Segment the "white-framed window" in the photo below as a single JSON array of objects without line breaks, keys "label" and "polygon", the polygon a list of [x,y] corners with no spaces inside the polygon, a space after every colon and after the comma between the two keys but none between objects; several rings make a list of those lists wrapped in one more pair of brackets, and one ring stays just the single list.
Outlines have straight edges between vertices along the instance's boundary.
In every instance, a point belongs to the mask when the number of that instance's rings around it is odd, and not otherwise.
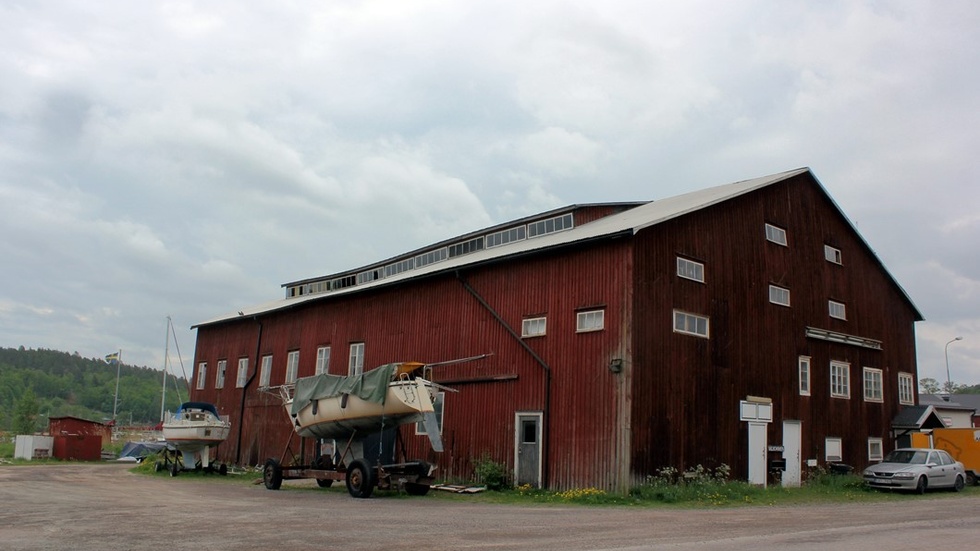
[{"label": "white-framed window", "polygon": [[574,226],[573,215],[569,213],[557,217],[530,223],[527,226],[527,238],[532,238],[569,229]]},{"label": "white-framed window", "polygon": [[788,289],[774,285],[769,285],[769,301],[774,304],[790,307],[790,292]]},{"label": "white-framed window", "polygon": [[829,437],[825,439],[825,461],[842,461],[842,439],[837,437]]},{"label": "white-framed window", "polygon": [[536,317],[534,318],[525,318],[522,322],[522,337],[533,337],[546,335],[546,328],[547,322],[546,317]]},{"label": "white-framed window", "polygon": [[315,373],[319,375],[320,374],[328,373],[329,367],[330,353],[331,351],[330,346],[322,346],[317,349],[316,370],[315,368]]},{"label": "white-framed window", "polygon": [[357,376],[363,374],[364,366],[364,362],[365,344],[362,342],[350,344],[349,366],[348,375],[351,376]]},{"label": "white-framed window", "polygon": [[766,238],[772,242],[784,246],[788,246],[787,235],[785,229],[767,223],[765,224]]},{"label": "white-framed window", "polygon": [[880,438],[868,438],[868,459],[871,461],[881,461],[883,458],[883,440]]},{"label": "white-framed window", "polygon": [[288,351],[285,380],[286,384],[294,383],[298,376],[299,356],[300,352],[298,350]]},{"label": "white-framed window", "polygon": [[878,402],[883,402],[883,375],[882,370],[868,367],[863,367],[863,383],[864,397],[865,401]]},{"label": "white-framed window", "polygon": [[898,393],[899,403],[903,405],[914,405],[914,398],[915,386],[913,374],[902,372],[898,373]]},{"label": "white-framed window", "polygon": [[486,236],[486,247],[489,248],[503,245],[512,242],[526,239],[526,226],[522,225],[517,227],[493,233]]},{"label": "white-framed window", "polygon": [[842,264],[841,250],[835,248],[825,244],[824,249],[825,255],[825,259],[829,262],[834,263],[839,265]]},{"label": "white-framed window", "polygon": [[830,391],[832,397],[845,398],[850,398],[849,385],[849,364],[843,362],[831,361],[830,366],[830,382],[831,386]]},{"label": "white-framed window", "polygon": [[673,317],[674,321],[673,326],[675,332],[685,334],[697,336],[705,338],[709,338],[709,319],[710,318],[677,310],[673,310]]},{"label": "white-framed window", "polygon": [[576,315],[576,332],[585,332],[598,331],[604,329],[604,310],[594,310],[578,312]]},{"label": "white-framed window", "polygon": [[207,366],[206,362],[200,362],[198,366],[198,375],[197,380],[196,389],[200,390],[205,388],[206,374],[207,370]]},{"label": "white-framed window", "polygon": [[842,320],[846,320],[846,308],[845,304],[837,301],[829,300],[828,303],[829,313],[830,317]]},{"label": "white-framed window", "polygon": [[811,394],[810,389],[810,374],[811,358],[806,356],[800,356],[798,362],[799,384],[799,395],[809,396]]},{"label": "white-framed window", "polygon": [[272,361],[274,356],[270,355],[266,355],[262,357],[260,369],[260,380],[259,387],[269,387],[271,383]]},{"label": "white-framed window", "polygon": [[236,388],[243,388],[245,385],[247,380],[248,366],[248,358],[246,357],[244,358],[239,358],[238,362],[238,366],[236,380]]},{"label": "white-framed window", "polygon": [[[436,416],[439,433],[442,434],[443,429],[444,405],[445,392],[441,391],[434,394],[433,406]],[[416,423],[416,429],[415,431],[416,435],[427,435],[427,432],[423,422],[420,421]]]},{"label": "white-framed window", "polygon": [[217,364],[216,376],[215,381],[215,389],[222,389],[224,385],[227,366],[227,360],[219,360]]},{"label": "white-framed window", "polygon": [[704,265],[701,263],[686,259],[678,256],[676,260],[677,268],[677,275],[680,277],[703,283],[705,281],[704,270]]}]

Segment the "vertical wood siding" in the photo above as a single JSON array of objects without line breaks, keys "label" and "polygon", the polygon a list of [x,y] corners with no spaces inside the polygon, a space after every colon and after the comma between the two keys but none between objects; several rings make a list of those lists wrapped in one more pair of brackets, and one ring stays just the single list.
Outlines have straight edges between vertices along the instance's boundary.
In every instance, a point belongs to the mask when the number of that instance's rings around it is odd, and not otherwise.
[{"label": "vertical wood siding", "polygon": [[[485,454],[514,469],[515,411],[544,412],[547,372],[466,288],[464,281],[519,335],[524,317],[547,317],[547,335],[523,339],[551,369],[551,405],[544,422],[549,461],[544,474],[550,486],[562,489],[589,485],[610,488],[623,484],[616,448],[622,438],[615,428],[623,408],[616,394],[624,391],[619,375],[609,371],[611,359],[625,357],[627,346],[621,335],[628,277],[628,240],[514,260],[383,289],[321,300],[298,308],[261,317],[262,339],[260,356],[273,354],[272,386],[284,383],[287,351],[300,350],[299,377],[314,374],[317,347],[331,345],[330,373],[347,374],[349,346],[351,342],[365,342],[365,369],[393,361],[435,362],[492,352],[490,359],[436,368],[435,381],[463,381],[454,385],[460,392],[445,394],[443,437],[445,453],[432,453],[426,437],[416,435],[414,425],[401,428],[409,457],[436,461],[444,478],[458,479],[471,477],[475,460]],[[248,356],[252,373],[258,368],[255,352],[259,324],[251,318],[199,328],[195,365],[207,361],[209,373],[205,390],[194,390],[194,398],[215,402],[223,414],[231,414],[235,425],[231,439],[218,450],[223,460],[255,464],[281,454],[292,431],[283,408],[275,398],[256,391],[257,377],[248,391],[244,418],[240,417],[241,390],[234,388],[233,368],[239,356]],[[601,331],[576,334],[576,313],[584,308],[605,309],[605,328]],[[227,359],[229,367],[225,388],[214,390],[213,369],[219,359]],[[499,382],[465,382],[504,376],[515,376]],[[236,441],[239,423],[242,427],[242,445]],[[298,439],[292,438],[293,451],[298,450]]]},{"label": "vertical wood siding", "polygon": [[[898,372],[916,374],[913,325],[917,314],[825,196],[805,174],[783,184],[772,186],[643,231],[636,238],[635,386],[634,417],[634,472],[637,478],[666,466],[681,468],[728,463],[738,477],[747,475],[747,427],[738,418],[738,403],[749,395],[773,398],[774,418],[768,429],[769,444],[782,444],[782,420],[802,420],[802,457],[824,460],[824,438],[842,437],[844,460],[854,466],[867,465],[867,438],[880,436],[888,450],[890,421],[898,413]],[[710,317],[710,340],[672,332],[671,312],[674,308]],[[883,341],[881,351],[807,338],[804,330],[809,326]],[[850,399],[830,398],[830,360],[850,362]],[[884,400],[880,404],[863,400],[863,366],[883,370]],[[675,263],[678,255],[705,263],[705,284],[677,277]],[[798,357],[811,356],[811,396],[799,395]],[[766,241],[764,226],[766,222],[787,229],[788,248]],[[770,304],[768,288],[771,283],[791,290],[791,307]],[[846,303],[847,322],[828,317],[829,299]],[[824,243],[842,250],[842,266],[824,260]]]}]

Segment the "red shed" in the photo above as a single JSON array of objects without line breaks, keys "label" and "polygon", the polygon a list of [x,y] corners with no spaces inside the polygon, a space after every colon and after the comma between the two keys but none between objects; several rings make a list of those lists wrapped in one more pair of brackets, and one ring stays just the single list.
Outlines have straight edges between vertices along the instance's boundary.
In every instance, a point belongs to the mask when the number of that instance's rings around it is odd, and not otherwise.
[{"label": "red shed", "polygon": [[435,381],[460,390],[439,398],[444,454],[430,453],[426,437],[414,425],[400,428],[410,456],[433,460],[447,479],[467,478],[483,455],[508,465],[514,482],[559,489],[590,487],[624,491],[662,468],[729,465],[737,476],[764,485],[771,462],[786,460],[785,484],[799,483],[803,463],[865,465],[891,446],[890,423],[902,406],[915,403],[914,323],[923,317],[809,170],[800,169],[652,202],[574,205],[481,230],[349,271],[285,284],[285,298],[197,323],[193,400],[213,402],[237,427],[219,454],[221,461],[253,465],[280,454],[292,431],[279,399],[260,390],[324,371],[341,375],[395,361],[434,362],[492,352],[487,361],[439,367]]},{"label": "red shed", "polygon": [[49,432],[54,439],[54,447],[53,454],[55,458],[67,460],[97,461],[101,459],[101,451],[103,444],[111,441],[111,428],[105,424],[71,416],[49,417]]}]

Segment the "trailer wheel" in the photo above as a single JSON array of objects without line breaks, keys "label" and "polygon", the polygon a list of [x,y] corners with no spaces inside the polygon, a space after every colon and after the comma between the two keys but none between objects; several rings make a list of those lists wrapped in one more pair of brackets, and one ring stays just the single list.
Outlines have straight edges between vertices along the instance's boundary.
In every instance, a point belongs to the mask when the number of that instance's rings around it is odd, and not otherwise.
[{"label": "trailer wheel", "polygon": [[180,472],[180,468],[179,464],[175,459],[175,461],[171,463],[170,474],[172,477],[176,477],[179,473]]},{"label": "trailer wheel", "polygon": [[[335,471],[336,469],[332,459],[329,455],[321,455],[314,459],[312,464],[312,468],[318,470],[322,470]],[[321,488],[327,488],[331,487],[333,483],[333,479],[321,479],[317,478],[316,481],[317,485]]]},{"label": "trailer wheel", "polygon": [[408,494],[414,496],[424,496],[429,492],[430,486],[426,484],[412,483],[405,483],[405,489]]},{"label": "trailer wheel", "polygon": [[164,466],[162,462],[158,461],[156,461],[154,465],[154,471],[157,472],[161,472],[164,468]]},{"label": "trailer wheel", "polygon": [[219,475],[224,476],[226,476],[228,471],[227,466],[228,465],[223,463],[219,466],[218,471]]},{"label": "trailer wheel", "polygon": [[263,481],[266,488],[270,490],[277,490],[281,488],[283,474],[281,466],[277,460],[271,458],[266,461],[263,470]]},{"label": "trailer wheel", "polygon": [[967,485],[974,486],[978,484],[978,480],[976,475],[971,471],[967,471],[967,477],[966,481]]},{"label": "trailer wheel", "polygon": [[370,467],[361,459],[357,459],[352,462],[347,471],[346,478],[346,484],[348,492],[352,497],[359,498],[367,498],[371,496],[376,483],[374,469]]}]

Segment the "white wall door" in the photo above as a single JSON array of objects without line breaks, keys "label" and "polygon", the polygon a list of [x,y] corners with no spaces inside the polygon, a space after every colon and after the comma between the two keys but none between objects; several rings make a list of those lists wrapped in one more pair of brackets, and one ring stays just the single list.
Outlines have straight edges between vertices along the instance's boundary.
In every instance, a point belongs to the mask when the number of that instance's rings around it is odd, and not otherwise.
[{"label": "white wall door", "polygon": [[766,488],[767,482],[767,423],[757,422],[748,422],[748,481],[750,484],[759,485]]},{"label": "white wall door", "polygon": [[536,412],[517,412],[515,418],[515,469],[514,478],[516,487],[527,483],[536,488],[540,487],[542,463],[541,449],[542,431],[542,413]]},{"label": "white wall door", "polygon": [[783,458],[786,463],[786,469],[783,474],[782,479],[782,487],[800,487],[801,483],[801,421],[783,421]]}]

